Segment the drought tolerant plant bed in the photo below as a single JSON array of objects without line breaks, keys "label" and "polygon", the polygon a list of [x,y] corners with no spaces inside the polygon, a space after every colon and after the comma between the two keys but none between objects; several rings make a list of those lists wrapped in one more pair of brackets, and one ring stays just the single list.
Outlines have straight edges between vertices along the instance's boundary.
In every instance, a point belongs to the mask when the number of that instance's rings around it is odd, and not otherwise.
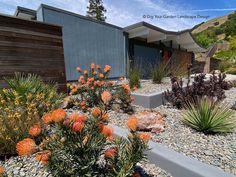
[{"label": "drought tolerant plant bed", "polygon": [[[182,116],[181,113],[182,111],[171,107],[165,106],[160,106],[152,110],[156,111],[160,111],[162,114],[166,114],[166,124],[165,131],[158,134],[152,133],[152,140],[170,148],[185,155],[190,157],[195,158],[203,162],[217,167],[223,170],[232,174],[236,175],[236,129],[234,129],[232,133],[210,135],[206,135],[191,128],[185,125],[181,120]],[[120,126],[125,127],[125,122],[127,118],[127,114],[119,113],[119,114],[112,112],[111,121],[112,123]],[[236,88],[231,88],[230,90],[226,90],[225,93],[226,97],[223,101],[223,103],[227,103],[233,105],[235,101],[236,97]],[[136,107],[135,112],[147,110],[141,107]],[[234,111],[234,120],[236,124],[236,111]],[[119,119],[116,117],[119,116]]]}]

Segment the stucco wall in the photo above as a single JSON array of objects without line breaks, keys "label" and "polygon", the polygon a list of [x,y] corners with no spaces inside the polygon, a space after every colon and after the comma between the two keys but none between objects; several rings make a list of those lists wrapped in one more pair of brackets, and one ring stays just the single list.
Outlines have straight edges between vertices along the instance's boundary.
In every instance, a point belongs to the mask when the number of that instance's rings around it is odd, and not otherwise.
[{"label": "stucco wall", "polygon": [[92,62],[99,64],[103,67],[106,63],[112,67],[110,77],[117,77],[125,75],[126,59],[127,48],[126,45],[126,39],[121,28],[110,25],[103,24],[88,20],[78,15],[65,11],[48,6],[42,5],[42,13],[39,7],[39,13],[43,14],[40,14],[44,22],[46,22],[59,25],[63,27],[63,39],[65,60],[66,70],[66,76],[67,80],[74,80],[78,79],[78,74],[75,69],[78,65],[83,69],[87,69]]}]

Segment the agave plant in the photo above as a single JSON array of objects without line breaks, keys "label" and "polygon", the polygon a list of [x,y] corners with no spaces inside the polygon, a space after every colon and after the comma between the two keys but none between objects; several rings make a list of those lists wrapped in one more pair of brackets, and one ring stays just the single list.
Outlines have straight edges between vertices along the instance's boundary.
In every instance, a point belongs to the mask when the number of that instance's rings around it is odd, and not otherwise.
[{"label": "agave plant", "polygon": [[226,105],[224,105],[220,104],[214,100],[206,97],[204,97],[198,101],[197,105],[190,103],[186,106],[186,110],[183,114],[183,122],[196,130],[204,132],[205,134],[214,133],[222,133],[231,132],[234,127],[233,114],[235,113]]}]

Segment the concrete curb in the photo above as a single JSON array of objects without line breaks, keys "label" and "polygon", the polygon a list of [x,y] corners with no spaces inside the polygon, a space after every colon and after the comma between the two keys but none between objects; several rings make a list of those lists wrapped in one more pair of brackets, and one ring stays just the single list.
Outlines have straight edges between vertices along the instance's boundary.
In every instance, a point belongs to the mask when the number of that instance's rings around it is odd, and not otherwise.
[{"label": "concrete curb", "polygon": [[[227,173],[222,170],[210,165],[201,162],[195,159],[193,159],[170,149],[152,141],[150,141],[148,146],[152,149],[146,153],[150,162],[156,165],[170,173],[175,177],[236,177],[234,175]],[[113,129],[116,136],[127,138],[128,130],[119,127],[114,125],[110,125]]]},{"label": "concrete curb", "polygon": [[145,108],[153,108],[157,107],[161,105],[165,102],[163,97],[162,94],[164,92],[155,92],[157,93],[148,94],[132,93],[131,94],[134,98],[134,104],[137,105],[141,106]]}]

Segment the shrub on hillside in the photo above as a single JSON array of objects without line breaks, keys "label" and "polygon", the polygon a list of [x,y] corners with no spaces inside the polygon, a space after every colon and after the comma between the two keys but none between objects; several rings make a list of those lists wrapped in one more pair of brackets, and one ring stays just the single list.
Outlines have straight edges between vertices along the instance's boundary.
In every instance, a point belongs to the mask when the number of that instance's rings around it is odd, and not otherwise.
[{"label": "shrub on hillside", "polygon": [[210,99],[206,97],[199,100],[198,100],[197,104],[193,104],[191,103],[186,106],[186,110],[183,115],[183,122],[193,128],[197,130],[207,134],[210,133],[225,133],[230,132],[232,131],[234,127],[233,114],[234,114],[232,110],[228,107],[226,105],[222,105],[210,98]]},{"label": "shrub on hillside", "polygon": [[189,76],[188,82],[186,86],[182,85],[184,84],[181,78],[179,81],[178,79],[174,78],[171,79],[172,85],[172,90],[170,91],[168,90],[164,92],[164,98],[174,106],[180,109],[184,107],[188,102],[196,103],[197,99],[206,96],[210,97],[215,98],[219,101],[225,98],[224,90],[227,90],[231,88],[231,84],[225,80],[226,75],[224,74],[218,74],[220,75],[213,74],[211,75],[209,80],[206,80],[206,78],[205,74],[200,74],[194,76],[192,84],[190,84],[190,78]]},{"label": "shrub on hillside", "polygon": [[[55,110],[42,119],[44,123],[42,127],[40,127],[41,132],[36,137],[31,135],[31,138],[27,138],[19,142],[16,147],[19,155],[29,155],[36,152],[36,159],[47,166],[53,176],[125,176],[131,176],[134,172],[134,168],[136,164],[145,158],[144,152],[147,148],[147,143],[150,137],[150,135],[146,133],[140,133],[136,132],[137,124],[137,119],[133,117],[129,119],[127,124],[130,129],[130,134],[128,139],[118,138],[113,136],[112,129],[107,125],[108,117],[107,113],[103,110],[96,107],[89,114],[73,113],[67,115],[65,111],[61,109]],[[33,139],[41,136],[44,140],[42,143],[38,144]],[[48,134],[46,127],[50,124],[52,131]],[[38,153],[36,149],[40,150]],[[39,131],[35,130],[34,133]]]},{"label": "shrub on hillside", "polygon": [[70,91],[70,95],[73,97],[69,97],[69,106],[76,106],[81,108],[85,112],[89,109],[98,106],[103,106],[103,99],[107,100],[106,108],[110,110],[113,105],[118,105],[123,111],[128,112],[132,112],[133,110],[131,106],[132,99],[131,97],[130,88],[128,84],[121,84],[123,85],[114,84],[114,82],[107,79],[111,68],[109,65],[106,65],[103,70],[99,65],[92,63],[89,71],[86,70],[82,71],[78,66],[77,69],[81,76],[78,78],[78,83],[74,83],[69,85]]},{"label": "shrub on hillside", "polygon": [[7,82],[9,88],[0,90],[0,110],[1,108],[0,117],[0,156],[7,156],[15,154],[15,146],[18,141],[23,138],[27,136],[27,131],[29,128],[31,126],[38,123],[41,116],[46,113],[60,106],[62,101],[62,95],[58,94],[56,86],[47,85],[43,83],[40,77],[33,75],[24,75],[17,73],[13,79],[6,79],[6,84]]}]

